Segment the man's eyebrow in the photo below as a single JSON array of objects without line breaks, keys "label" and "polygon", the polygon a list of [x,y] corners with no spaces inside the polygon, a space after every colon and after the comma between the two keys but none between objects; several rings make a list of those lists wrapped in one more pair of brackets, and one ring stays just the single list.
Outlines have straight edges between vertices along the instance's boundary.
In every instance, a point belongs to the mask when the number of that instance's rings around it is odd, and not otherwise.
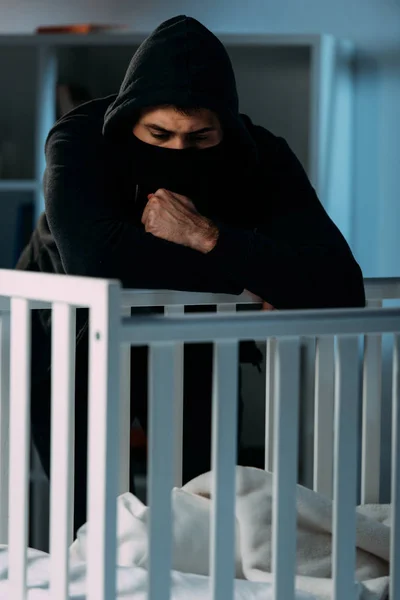
[{"label": "man's eyebrow", "polygon": [[[156,130],[157,131],[161,133],[170,134],[175,133],[162,127],[156,124],[148,123],[147,122],[144,126],[148,129]],[[190,136],[208,132],[216,130],[215,129],[215,127],[208,126],[210,127],[205,127],[201,129],[194,131],[188,133]]]}]

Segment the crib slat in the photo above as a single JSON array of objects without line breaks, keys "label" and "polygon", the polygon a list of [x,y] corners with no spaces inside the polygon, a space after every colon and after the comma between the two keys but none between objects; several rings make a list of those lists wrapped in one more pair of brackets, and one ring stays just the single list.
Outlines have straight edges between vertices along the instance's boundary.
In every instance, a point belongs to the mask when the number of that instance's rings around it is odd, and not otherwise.
[{"label": "crib slat", "polygon": [[10,596],[14,600],[26,600],[26,576],[28,529],[28,485],[30,437],[29,433],[30,417],[30,367],[31,345],[31,331],[29,305],[27,300],[14,297],[11,301],[11,332],[12,340],[10,357],[11,361],[10,382],[10,393],[12,400],[10,407],[10,470],[9,493],[9,574]]},{"label": "crib slat", "polygon": [[295,595],[295,588],[294,579],[296,559],[296,495],[298,440],[299,406],[299,385],[300,379],[299,358],[299,338],[287,338],[277,340],[275,369],[276,395],[274,432],[273,505],[272,540],[272,570],[274,574],[273,591],[273,600],[293,600]]},{"label": "crib slat", "polygon": [[313,488],[314,466],[314,429],[315,407],[315,361],[316,341],[315,336],[305,336],[300,339],[301,366],[300,369],[300,408],[299,429],[302,433],[299,445],[301,463],[299,460],[299,483],[308,488]]},{"label": "crib slat", "polygon": [[231,303],[221,303],[217,305],[217,313],[235,313],[236,311],[236,305]]},{"label": "crib slat", "polygon": [[400,594],[400,334],[394,334],[393,355],[392,396],[392,456],[391,493],[391,515],[392,519],[391,528],[390,574],[390,587],[389,598],[397,598]]},{"label": "crib slat", "polygon": [[356,503],[357,469],[358,393],[358,338],[354,336],[345,337],[341,336],[337,341],[337,349],[335,371],[335,445],[333,526],[333,556],[332,560],[334,600],[356,599],[355,573],[356,559],[356,518],[355,513]]},{"label": "crib slat", "polygon": [[325,338],[317,338],[316,343],[315,384],[315,404],[314,427],[314,482],[313,487],[315,491],[331,498],[333,497],[333,432],[334,410],[334,338],[329,337]]},{"label": "crib slat", "polygon": [[233,589],[235,573],[235,508],[237,431],[238,401],[238,342],[228,341],[214,344],[213,410],[212,417],[212,510],[211,533],[211,600],[219,600],[223,598],[233,598]]},{"label": "crib slat", "polygon": [[176,350],[174,344],[153,344],[150,349],[149,388],[150,392],[149,417],[149,449],[148,502],[150,509],[149,536],[149,577],[148,600],[169,600],[171,583],[172,543],[171,510],[171,494],[174,478],[174,431],[175,399]]},{"label": "crib slat", "polygon": [[118,492],[119,426],[120,386],[121,323],[120,319],[121,303],[119,285],[107,282],[107,287],[103,294],[95,299],[90,310],[89,385],[88,499],[87,550],[87,600],[108,600],[115,597],[116,591],[116,500]]},{"label": "crib slat", "polygon": [[272,472],[273,468],[274,429],[274,413],[275,391],[275,364],[276,340],[272,338],[267,339],[266,352],[266,395],[265,418],[265,470]]},{"label": "crib slat", "polygon": [[0,479],[1,483],[0,490],[0,544],[8,544],[8,526],[9,506],[8,502],[9,486],[9,441],[10,381],[10,314],[5,312],[0,314]]},{"label": "crib slat", "polygon": [[[121,371],[120,394],[120,442],[119,465],[119,495],[130,491],[130,444],[131,422],[130,398],[131,394],[131,346],[124,346],[121,350]],[[123,317],[131,317],[131,307],[123,307],[121,313]]]},{"label": "crib slat", "polygon": [[74,459],[74,451],[75,351],[75,330],[76,326],[75,311],[69,304],[57,303],[53,305],[52,318],[52,391],[51,456],[50,519],[51,586],[51,593],[55,599],[64,600],[69,599],[68,588],[68,572],[69,568],[68,549],[73,540]]},{"label": "crib slat", "polygon": [[[182,486],[183,452],[183,412],[184,390],[184,343],[177,342],[175,345],[175,387],[176,391],[175,396],[175,408],[174,425],[175,429],[174,442],[174,484],[177,488]],[[165,314],[169,316],[180,316],[184,315],[184,305],[165,306]]]},{"label": "crib slat", "polygon": [[361,503],[378,503],[380,494],[380,460],[381,454],[380,450],[381,432],[381,396],[382,390],[381,386],[382,360],[382,337],[377,335],[366,335],[365,340],[363,374],[363,408],[362,431],[362,460],[361,483]]}]

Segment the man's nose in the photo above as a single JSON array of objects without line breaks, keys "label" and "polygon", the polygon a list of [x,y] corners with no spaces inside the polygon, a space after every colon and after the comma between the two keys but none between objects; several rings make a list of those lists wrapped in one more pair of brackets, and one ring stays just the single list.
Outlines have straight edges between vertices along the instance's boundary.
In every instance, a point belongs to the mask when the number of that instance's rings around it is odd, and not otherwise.
[{"label": "man's nose", "polygon": [[177,150],[181,149],[185,149],[191,146],[188,140],[183,137],[177,136],[176,135],[173,139],[170,147]]}]

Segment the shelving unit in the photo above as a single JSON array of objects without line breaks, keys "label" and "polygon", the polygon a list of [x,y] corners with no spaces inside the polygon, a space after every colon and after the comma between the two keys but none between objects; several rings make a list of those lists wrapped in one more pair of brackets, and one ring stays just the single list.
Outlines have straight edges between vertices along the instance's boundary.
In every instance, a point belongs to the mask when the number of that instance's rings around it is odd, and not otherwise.
[{"label": "shelving unit", "polygon": [[35,180],[9,180],[0,180],[0,192],[22,192],[20,191],[36,192],[39,183]]}]

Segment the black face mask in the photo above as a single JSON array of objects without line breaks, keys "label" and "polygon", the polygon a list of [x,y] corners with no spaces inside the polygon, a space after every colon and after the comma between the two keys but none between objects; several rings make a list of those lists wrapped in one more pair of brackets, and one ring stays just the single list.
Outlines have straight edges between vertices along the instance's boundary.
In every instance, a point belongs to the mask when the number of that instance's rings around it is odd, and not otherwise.
[{"label": "black face mask", "polygon": [[201,150],[192,148],[179,150],[159,147],[143,142],[133,135],[131,143],[133,158],[133,169],[135,181],[138,185],[138,192],[135,201],[140,205],[136,208],[143,209],[147,201],[147,194],[156,192],[160,188],[164,188],[170,191],[187,196],[192,200],[199,212],[205,216],[211,217],[216,210],[216,203],[233,167],[232,161],[224,141],[215,146]]}]

